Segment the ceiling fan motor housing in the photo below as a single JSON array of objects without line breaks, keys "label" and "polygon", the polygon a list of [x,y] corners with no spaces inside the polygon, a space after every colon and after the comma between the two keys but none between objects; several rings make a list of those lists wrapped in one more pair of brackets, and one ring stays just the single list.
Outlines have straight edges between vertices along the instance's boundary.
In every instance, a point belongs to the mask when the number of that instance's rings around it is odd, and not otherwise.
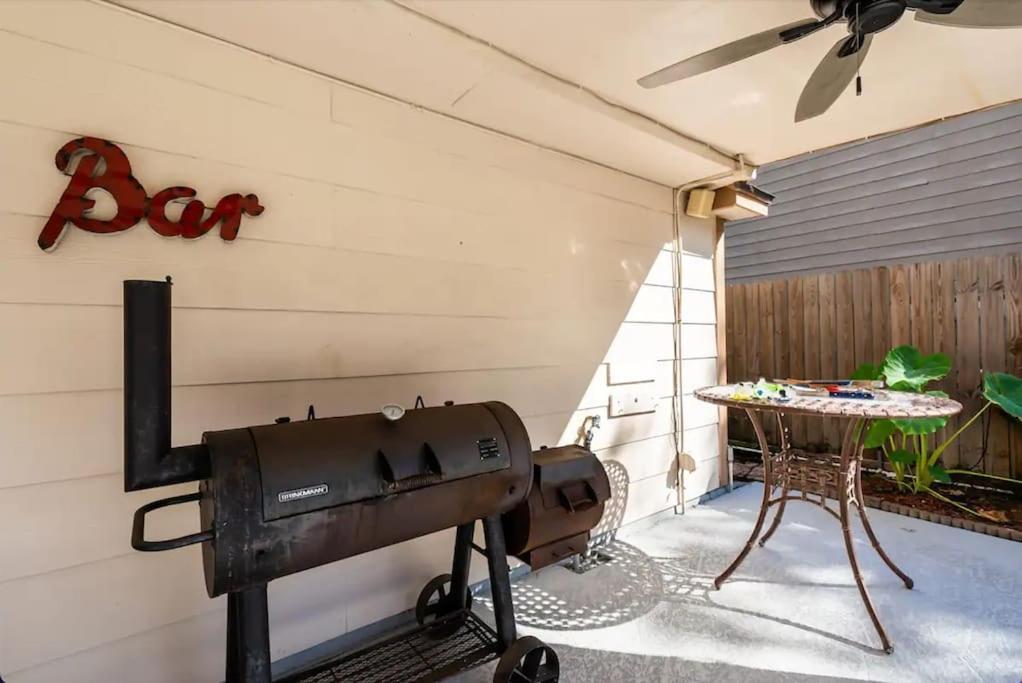
[{"label": "ceiling fan motor housing", "polygon": [[879,32],[889,27],[901,18],[907,7],[906,0],[811,0],[812,9],[816,15],[822,19],[840,10],[848,24],[849,32],[866,35]]},{"label": "ceiling fan motor housing", "polygon": [[851,31],[863,34],[872,34],[886,29],[900,19],[906,8],[905,0],[860,0],[856,2],[851,2],[846,10],[846,15],[849,21],[849,27]]},{"label": "ceiling fan motor housing", "polygon": [[843,4],[842,0],[811,0],[811,5],[814,13],[816,14],[818,18],[823,19],[831,15],[838,9],[839,5]]}]

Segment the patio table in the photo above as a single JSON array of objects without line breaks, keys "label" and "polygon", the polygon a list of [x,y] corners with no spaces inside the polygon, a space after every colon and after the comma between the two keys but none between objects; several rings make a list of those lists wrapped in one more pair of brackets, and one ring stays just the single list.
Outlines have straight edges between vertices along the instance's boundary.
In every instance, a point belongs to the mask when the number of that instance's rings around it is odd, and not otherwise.
[{"label": "patio table", "polygon": [[[959,413],[963,407],[957,402],[940,396],[876,390],[874,400],[843,398],[798,396],[788,399],[732,399],[736,385],[721,385],[698,389],[695,397],[707,402],[745,410],[753,425],[762,454],[764,487],[760,511],[751,535],[735,559],[713,582],[716,589],[739,567],[757,541],[763,546],[780,525],[787,500],[800,500],[818,505],[839,520],[849,561],[861,598],[878,634],[885,652],[891,653],[893,648],[869,596],[860,571],[852,542],[849,508],[853,504],[857,507],[867,536],[878,555],[910,590],[913,586],[913,580],[893,562],[882,548],[869,522],[865,507],[860,473],[863,447],[870,422],[875,419],[894,418],[946,417]],[[784,417],[792,414],[840,419],[846,421],[840,455],[812,454],[792,450]],[[771,453],[760,418],[763,413],[773,413],[777,420],[781,447],[776,453]],[[766,533],[759,538],[769,509],[777,504],[777,511]],[[827,495],[837,497],[838,510],[834,511],[827,503]],[[799,495],[792,495],[792,489],[798,489]],[[774,495],[779,486],[781,490],[779,497]]]}]

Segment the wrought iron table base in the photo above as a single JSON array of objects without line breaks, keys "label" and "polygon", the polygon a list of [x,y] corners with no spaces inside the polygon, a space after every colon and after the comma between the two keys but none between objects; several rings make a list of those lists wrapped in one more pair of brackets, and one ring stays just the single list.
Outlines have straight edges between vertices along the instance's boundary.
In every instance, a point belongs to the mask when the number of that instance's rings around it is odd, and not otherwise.
[{"label": "wrought iron table base", "polygon": [[[858,509],[866,534],[878,555],[910,590],[914,581],[893,563],[880,544],[869,521],[865,507],[860,474],[862,453],[868,418],[848,418],[839,457],[795,454],[790,448],[788,434],[780,412],[776,412],[782,447],[778,453],[771,454],[757,409],[746,409],[754,428],[763,456],[764,492],[758,517],[747,542],[733,562],[713,581],[717,590],[744,561],[756,542],[762,547],[779,527],[788,499],[813,503],[823,508],[840,522],[848,558],[861,598],[879,636],[884,652],[891,654],[893,647],[872,603],[859,568],[853,544],[850,526],[850,506],[854,504]],[[760,537],[769,509],[775,505],[779,506],[768,530]],[[837,496],[838,508],[837,512],[827,505],[827,493]],[[800,490],[799,496],[789,493],[794,486]],[[778,486],[781,490],[780,496],[773,496]]]}]

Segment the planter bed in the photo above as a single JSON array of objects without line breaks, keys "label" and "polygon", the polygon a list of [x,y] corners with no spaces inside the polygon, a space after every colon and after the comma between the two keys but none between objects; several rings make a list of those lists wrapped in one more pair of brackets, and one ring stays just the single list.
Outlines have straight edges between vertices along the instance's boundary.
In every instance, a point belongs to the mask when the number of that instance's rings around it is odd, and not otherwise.
[{"label": "planter bed", "polygon": [[[868,461],[862,477],[866,503],[870,507],[944,525],[960,528],[1014,541],[1022,542],[1022,496],[973,486],[944,485],[937,489],[940,493],[974,510],[982,510],[990,514],[1003,514],[1007,522],[993,522],[968,513],[926,494],[910,494],[898,491],[894,481],[874,470],[868,469]],[[736,480],[762,481],[762,464],[757,461],[735,459],[734,470]]]}]

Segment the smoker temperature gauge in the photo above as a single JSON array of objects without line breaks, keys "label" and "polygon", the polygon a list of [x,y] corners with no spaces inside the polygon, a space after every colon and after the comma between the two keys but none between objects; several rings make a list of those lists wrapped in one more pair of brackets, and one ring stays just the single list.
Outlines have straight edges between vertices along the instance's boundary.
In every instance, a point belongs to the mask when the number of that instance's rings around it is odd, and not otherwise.
[{"label": "smoker temperature gauge", "polygon": [[387,404],[382,407],[381,411],[385,418],[393,422],[400,420],[404,416],[405,412],[404,408],[399,405],[393,404]]}]

